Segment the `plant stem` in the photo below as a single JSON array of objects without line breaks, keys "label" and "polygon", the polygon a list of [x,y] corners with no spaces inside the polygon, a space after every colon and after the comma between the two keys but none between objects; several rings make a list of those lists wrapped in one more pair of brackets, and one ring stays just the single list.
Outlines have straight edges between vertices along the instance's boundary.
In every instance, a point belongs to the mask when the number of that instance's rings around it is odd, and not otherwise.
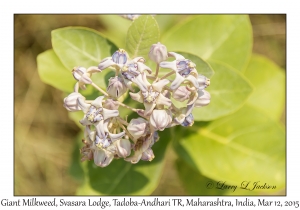
[{"label": "plant stem", "polygon": [[161,76],[161,80],[166,78],[171,75],[175,73],[176,72],[172,71],[170,72],[162,77]]},{"label": "plant stem", "polygon": [[94,83],[92,83],[90,84],[94,87],[106,96],[108,96],[108,94]]},{"label": "plant stem", "polygon": [[138,112],[138,109],[133,108],[124,104],[123,103],[118,101],[118,103],[119,105],[129,109],[135,112]]},{"label": "plant stem", "polygon": [[157,64],[156,69],[155,78],[159,77],[158,76],[159,70],[159,66],[160,68],[159,64]]}]

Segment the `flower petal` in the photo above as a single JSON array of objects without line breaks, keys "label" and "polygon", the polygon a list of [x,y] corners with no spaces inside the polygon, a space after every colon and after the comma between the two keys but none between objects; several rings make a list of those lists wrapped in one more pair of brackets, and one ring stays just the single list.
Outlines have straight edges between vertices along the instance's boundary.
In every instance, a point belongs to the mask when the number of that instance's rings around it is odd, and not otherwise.
[{"label": "flower petal", "polygon": [[129,140],[127,139],[122,139],[116,142],[116,144],[117,152],[118,156],[125,158],[130,155],[131,151],[131,144]]},{"label": "flower petal", "polygon": [[136,151],[134,155],[123,160],[133,163],[131,164],[135,164],[138,163],[142,156],[142,152],[138,151]]},{"label": "flower petal", "polygon": [[198,84],[197,78],[193,77],[195,76],[189,75],[186,77],[186,80],[192,83],[194,87],[196,87],[198,90],[199,86],[199,82]]},{"label": "flower petal", "polygon": [[159,95],[156,102],[157,105],[165,105],[169,107],[169,105],[170,107],[172,103],[170,99],[166,97],[161,94],[159,94]]},{"label": "flower petal", "polygon": [[106,119],[119,116],[119,111],[117,110],[111,110],[103,108],[103,112],[102,116],[103,114],[103,119],[106,120]]},{"label": "flower petal", "polygon": [[97,166],[104,167],[105,167],[110,164],[114,157],[113,153],[107,152],[105,152],[105,151],[101,149],[97,149],[94,153],[94,162]]},{"label": "flower petal", "polygon": [[104,97],[105,96],[100,96],[98,97],[90,104],[96,107],[97,108],[103,107],[102,106],[102,101]]},{"label": "flower petal", "polygon": [[107,123],[105,126],[103,120],[102,120],[98,122],[95,126],[97,133],[97,134],[100,138],[104,138],[105,136],[105,132],[107,129]]},{"label": "flower petal", "polygon": [[90,108],[90,104],[86,103],[85,104],[85,99],[81,97],[80,97],[77,99],[78,105],[84,113],[88,112],[89,108]]},{"label": "flower petal", "polygon": [[164,68],[171,69],[177,72],[178,70],[177,69],[176,60],[175,60],[171,62],[164,61],[166,62],[162,62],[158,65],[160,65],[160,67]]},{"label": "flower petal", "polygon": [[92,124],[85,116],[83,119],[79,121],[82,125],[87,126],[88,125],[92,125]]},{"label": "flower petal", "polygon": [[138,71],[142,73],[143,72],[146,70],[146,72],[147,70],[150,75],[152,73],[152,70],[149,68],[151,67],[146,66],[144,63],[138,62],[137,63],[138,67]]},{"label": "flower petal", "polygon": [[111,57],[106,57],[108,58],[103,59],[98,66],[99,69],[102,70],[114,65],[115,65],[115,61],[114,63]]},{"label": "flower petal", "polygon": [[132,78],[132,82],[133,82],[138,85],[141,91],[144,92],[148,90],[148,88],[147,83],[145,83],[143,78],[142,75],[143,74],[140,74],[134,78]]},{"label": "flower petal", "polygon": [[145,109],[144,115],[147,116],[151,115],[152,112],[156,105],[155,103],[144,103]]},{"label": "flower petal", "polygon": [[176,72],[176,78],[175,79],[171,84],[170,88],[173,90],[177,89],[181,84],[184,80],[185,78],[180,75],[180,74]]},{"label": "flower petal", "polygon": [[132,99],[141,103],[143,103],[143,98],[141,94],[141,91],[137,92],[139,93],[135,93],[129,92],[129,93]]},{"label": "flower petal", "polygon": [[154,82],[152,85],[153,89],[159,92],[161,92],[164,87],[170,82],[168,79],[163,79],[157,82]]},{"label": "flower petal", "polygon": [[150,148],[148,149],[144,152],[143,151],[141,159],[145,161],[152,161],[155,157],[152,149]]},{"label": "flower petal", "polygon": [[169,52],[168,55],[172,57],[175,57],[176,60],[184,60],[185,58],[181,55],[177,53],[173,52]]},{"label": "flower petal", "polygon": [[124,136],[125,134],[124,130],[123,132],[116,134],[109,133],[109,135],[111,139],[112,142],[114,142],[118,140]]},{"label": "flower petal", "polygon": [[103,71],[96,66],[92,66],[87,69],[87,73],[97,73]]}]

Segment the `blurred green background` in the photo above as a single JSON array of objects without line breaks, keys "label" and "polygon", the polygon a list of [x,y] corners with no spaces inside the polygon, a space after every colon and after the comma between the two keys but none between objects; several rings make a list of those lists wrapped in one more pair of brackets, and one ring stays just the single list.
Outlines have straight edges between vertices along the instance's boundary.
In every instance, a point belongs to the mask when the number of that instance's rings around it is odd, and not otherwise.
[{"label": "blurred green background", "polygon": [[[68,26],[83,26],[95,29],[102,32],[108,26],[96,15],[15,15],[14,20],[14,39],[15,43],[14,48],[14,62],[15,60],[14,81],[15,86],[14,90],[15,108],[14,112],[15,122],[15,152],[14,191],[15,195],[74,195],[79,182],[72,177],[69,173],[69,167],[71,160],[73,150],[75,146],[75,137],[80,131],[76,124],[68,118],[68,113],[63,107],[62,92],[52,87],[41,82],[37,70],[36,58],[38,54],[52,48],[51,43],[51,31],[58,28]],[[249,15],[253,29],[253,53],[264,55],[270,59],[283,69],[286,68],[286,15]],[[177,156],[170,146],[165,157],[167,158],[165,168],[159,184],[153,195],[187,195],[186,189],[182,185],[176,169],[176,162]],[[285,113],[280,120],[285,124]]]}]

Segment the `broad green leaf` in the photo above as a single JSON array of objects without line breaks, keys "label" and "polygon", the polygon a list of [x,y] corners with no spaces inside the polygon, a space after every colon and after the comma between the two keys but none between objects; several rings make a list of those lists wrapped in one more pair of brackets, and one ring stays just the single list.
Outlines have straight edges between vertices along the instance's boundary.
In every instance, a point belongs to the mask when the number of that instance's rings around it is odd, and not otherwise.
[{"label": "broad green leaf", "polygon": [[276,186],[276,189],[254,189],[253,191],[261,192],[269,194],[284,188],[285,186],[285,165],[286,161],[285,156],[285,133],[281,125],[251,106],[246,105],[234,114],[211,122],[201,123],[195,123],[190,129],[184,128],[177,129],[175,135],[177,139],[175,143],[175,148],[177,152],[185,161],[198,170],[205,176],[218,181],[225,181],[229,184],[234,184],[240,186],[247,183],[245,182],[250,182],[247,188],[252,189],[256,181],[260,185],[265,185]]},{"label": "broad green leaf", "polygon": [[[115,45],[108,40],[104,38],[100,33],[92,29],[81,27],[68,27],[57,29],[52,31],[52,42],[53,48],[56,54],[64,66],[71,71],[74,67],[78,66],[82,66],[86,68],[93,66],[97,66],[103,58],[110,57],[117,49]],[[107,69],[100,73],[94,74],[92,79],[95,83],[101,87],[105,87],[106,81],[105,76],[109,73],[111,73],[111,70]]]},{"label": "broad green leaf", "polygon": [[258,192],[241,189],[239,185],[232,185],[226,182],[221,180],[217,181],[204,176],[197,170],[190,166],[184,161],[182,159],[178,159],[176,162],[176,166],[179,177],[181,182],[182,182],[183,186],[189,195],[210,195],[214,196],[221,195],[231,195],[235,196],[240,195],[258,195],[259,193]]},{"label": "broad green leaf", "polygon": [[125,49],[126,44],[125,39],[126,41],[126,36],[128,29],[131,24],[131,21],[122,17],[119,15],[99,15],[99,17],[100,23],[104,25],[104,29],[100,31],[102,34],[114,43],[121,48]]},{"label": "broad green leaf", "polygon": [[248,98],[252,92],[252,88],[250,84],[247,80],[242,74],[228,66],[222,63],[210,61],[210,64],[214,70],[215,73],[210,82],[210,85],[207,89],[211,96],[211,100],[209,105],[204,107],[198,108],[194,108],[193,113],[194,119],[198,121],[206,121],[213,120],[218,118],[232,113],[236,111],[241,108]]},{"label": "broad green leaf", "polygon": [[170,140],[170,130],[166,130],[163,132],[159,132],[160,140],[154,144],[152,148],[156,158],[150,162],[141,161],[136,164],[132,164],[125,161],[123,159],[113,160],[111,164],[104,168],[96,167],[92,161],[81,163],[86,179],[82,186],[77,190],[77,195],[150,195],[154,191],[158,184],[163,170],[166,148]]},{"label": "broad green leaf", "polygon": [[253,55],[246,70],[244,74],[250,81],[254,87],[254,91],[248,100],[247,103],[262,110],[272,118],[277,120],[281,117],[283,110],[285,102],[285,90],[286,92],[285,83],[285,75],[284,70],[279,67],[274,63],[268,59],[260,55]]},{"label": "broad green leaf", "polygon": [[71,72],[66,69],[56,55],[53,50],[48,50],[38,55],[37,60],[37,66],[38,72],[40,77],[43,82],[52,86],[60,90],[68,92],[72,92],[73,90],[74,85],[76,82],[71,73]]},{"label": "broad green leaf", "polygon": [[154,17],[156,20],[159,26],[160,31],[162,35],[168,32],[168,30],[175,26],[177,24],[189,17],[189,15],[181,15],[163,14],[157,14],[159,15],[155,15]]},{"label": "broad green leaf", "polygon": [[246,66],[251,55],[252,47],[252,30],[250,21],[248,15],[194,15],[179,23],[181,24],[176,25],[161,37],[162,43],[166,45],[169,51],[183,51],[195,54],[204,59],[204,60],[208,60],[212,59],[221,61],[229,65],[238,70],[243,70]]},{"label": "broad green leaf", "polygon": [[152,45],[152,44],[156,44],[159,40],[160,36],[159,28],[157,23],[155,19],[150,15],[142,15],[133,21],[128,30],[126,40],[126,49],[131,57],[136,57],[141,56],[145,58],[146,59],[148,58],[148,54]]}]

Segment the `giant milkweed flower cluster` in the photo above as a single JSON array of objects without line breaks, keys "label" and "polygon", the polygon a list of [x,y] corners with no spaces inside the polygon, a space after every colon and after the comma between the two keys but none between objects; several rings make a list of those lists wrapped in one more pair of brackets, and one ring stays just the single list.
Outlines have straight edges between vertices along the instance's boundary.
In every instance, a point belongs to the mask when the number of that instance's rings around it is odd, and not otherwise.
[{"label": "giant milkweed flower cluster", "polygon": [[[92,66],[86,69],[85,67],[75,67],[72,72],[74,77],[77,81],[74,88],[74,92],[67,96],[64,100],[64,107],[69,111],[83,111],[83,118],[79,121],[85,128],[83,142],[84,146],[80,151],[82,155],[81,161],[89,160],[93,160],[96,165],[102,167],[108,166],[112,160],[121,158],[134,164],[141,160],[150,161],[155,157],[152,147],[159,139],[158,131],[162,131],[173,126],[192,126],[194,122],[192,111],[195,107],[202,107],[210,104],[210,94],[205,89],[210,85],[210,80],[197,72],[195,64],[190,60],[175,52],[168,52],[166,47],[160,43],[152,45],[148,55],[151,61],[155,62],[156,66],[155,74],[146,64],[144,57],[136,57],[131,59],[126,51],[122,49],[117,50],[112,56],[104,59],[100,62],[98,66]],[[115,71],[115,75],[109,79],[108,85],[106,91],[102,89],[91,80],[92,75],[110,70]],[[100,91],[100,95],[94,100],[87,100],[83,95],[79,93],[79,89],[85,89],[87,85],[91,85]],[[138,109],[127,105],[121,102],[120,98],[128,91],[131,99],[143,104],[144,109]],[[119,111],[120,106],[130,109],[140,115],[137,118],[129,119],[121,117]],[[158,76],[160,68],[170,69],[169,73],[161,77]],[[179,108],[175,106],[175,101],[183,103],[184,107]],[[171,57],[174,61],[166,61]]]}]

